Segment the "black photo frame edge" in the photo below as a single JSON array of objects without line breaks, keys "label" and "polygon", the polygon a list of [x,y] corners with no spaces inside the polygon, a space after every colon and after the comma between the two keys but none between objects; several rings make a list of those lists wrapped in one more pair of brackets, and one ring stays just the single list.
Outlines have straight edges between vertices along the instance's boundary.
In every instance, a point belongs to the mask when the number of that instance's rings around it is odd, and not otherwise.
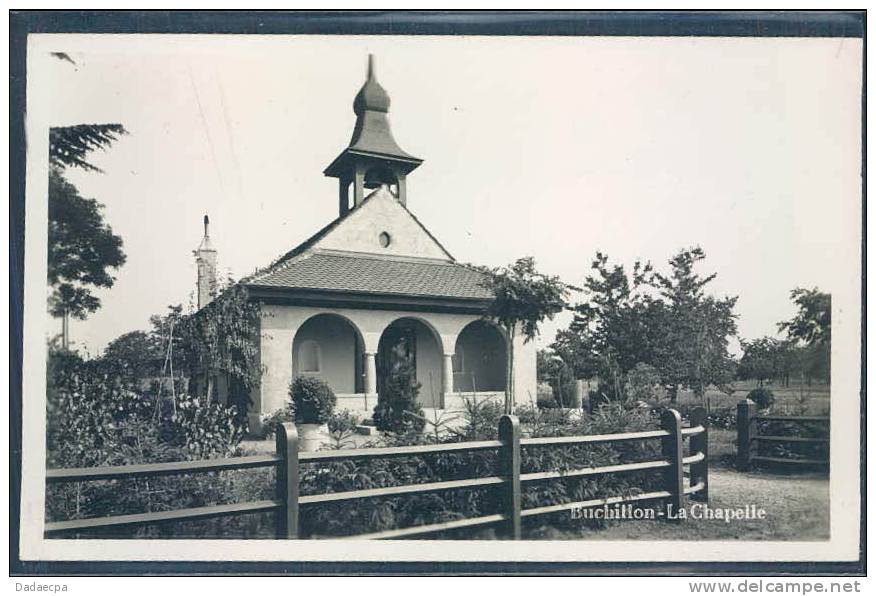
[{"label": "black photo frame edge", "polygon": [[757,10],[729,11],[638,11],[192,11],[128,11],[10,10],[10,193],[9,208],[10,288],[9,435],[10,531],[9,542],[10,576],[259,575],[553,575],[634,576],[797,575],[866,575],[866,283],[862,284],[860,423],[861,437],[861,507],[859,560],[847,562],[776,562],[750,563],[693,561],[689,562],[568,563],[532,562],[289,562],[179,561],[175,562],[21,561],[19,554],[19,527],[21,472],[23,291],[24,274],[26,45],[30,33],[134,33],[400,35],[662,36],[779,37],[862,37],[864,45],[862,104],[862,282],[866,281],[866,10],[797,11]]}]

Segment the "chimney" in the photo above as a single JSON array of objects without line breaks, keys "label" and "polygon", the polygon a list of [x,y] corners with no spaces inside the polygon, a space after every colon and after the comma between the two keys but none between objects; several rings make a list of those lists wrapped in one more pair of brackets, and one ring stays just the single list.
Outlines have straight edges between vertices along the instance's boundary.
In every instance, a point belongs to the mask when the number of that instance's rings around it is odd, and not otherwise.
[{"label": "chimney", "polygon": [[215,296],[217,288],[217,278],[216,274],[217,264],[217,252],[212,246],[209,235],[209,217],[205,214],[203,219],[204,229],[204,236],[197,250],[192,253],[196,256],[197,270],[197,288],[198,310],[209,304]]}]

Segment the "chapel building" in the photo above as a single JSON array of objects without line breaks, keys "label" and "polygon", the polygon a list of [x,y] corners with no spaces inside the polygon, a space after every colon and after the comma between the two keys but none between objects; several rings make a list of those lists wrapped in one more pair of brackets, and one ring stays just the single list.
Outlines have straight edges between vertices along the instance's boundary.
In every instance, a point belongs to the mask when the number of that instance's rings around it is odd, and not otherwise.
[{"label": "chapel building", "polygon": [[[483,274],[458,262],[411,212],[406,179],[424,162],[403,150],[392,136],[389,120],[390,97],[377,80],[373,57],[369,56],[367,78],[352,104],[356,120],[350,144],[324,169],[324,175],[338,179],[338,217],[265,269],[243,281],[261,308],[260,360],[263,371],[261,383],[251,397],[250,428],[258,428],[261,419],[287,405],[289,383],[298,376],[312,376],[326,381],[338,397],[338,410],[351,410],[368,418],[377,402],[388,373],[401,358],[415,366],[417,380],[421,385],[418,400],[424,411],[460,408],[465,396],[502,401],[505,393],[508,338],[500,327],[482,318],[493,296],[483,284]],[[525,343],[518,332],[514,341],[514,403],[529,403],[536,396],[536,350],[534,342]],[[199,309],[208,303],[215,288],[216,255],[205,224],[205,236],[197,252]]]}]

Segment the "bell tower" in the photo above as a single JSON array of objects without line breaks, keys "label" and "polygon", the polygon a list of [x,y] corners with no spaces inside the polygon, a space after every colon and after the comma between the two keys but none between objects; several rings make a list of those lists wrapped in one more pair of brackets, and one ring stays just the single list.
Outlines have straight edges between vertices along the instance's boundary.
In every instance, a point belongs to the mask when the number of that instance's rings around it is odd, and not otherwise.
[{"label": "bell tower", "polygon": [[[355,98],[352,106],[357,119],[349,146],[325,169],[324,175],[339,179],[339,215],[343,215],[361,204],[365,196],[365,189],[372,189],[386,185],[402,205],[406,205],[406,176],[421,164],[422,160],[411,155],[400,148],[392,135],[388,117],[390,98],[376,78],[374,56],[369,54],[368,60],[367,79]],[[352,184],[352,198],[350,191]]]}]

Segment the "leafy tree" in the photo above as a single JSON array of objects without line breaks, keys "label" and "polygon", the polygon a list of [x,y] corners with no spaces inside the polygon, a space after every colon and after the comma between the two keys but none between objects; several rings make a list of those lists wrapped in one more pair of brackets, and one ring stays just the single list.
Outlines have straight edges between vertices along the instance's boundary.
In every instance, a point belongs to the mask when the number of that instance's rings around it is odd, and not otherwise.
[{"label": "leafy tree", "polygon": [[[69,316],[81,319],[100,308],[100,301],[93,293],[93,288],[112,287],[114,280],[108,270],[117,269],[125,262],[121,238],[113,234],[111,229],[103,220],[101,203],[80,196],[77,189],[64,178],[63,169],[67,167],[79,167],[87,171],[102,171],[84,158],[94,149],[105,149],[122,134],[128,134],[121,124],[84,124],[66,127],[52,127],[49,132],[49,185],[48,282],[52,290],[49,301],[50,314],[62,318],[62,348],[67,349],[69,345]],[[53,53],[56,58],[73,62],[65,53]]]},{"label": "leafy tree", "polygon": [[798,312],[791,320],[778,323],[779,330],[787,332],[790,339],[801,341],[809,345],[818,344],[828,344],[831,339],[831,295],[820,291],[816,288],[811,289],[797,288],[791,291],[791,298],[798,308]]},{"label": "leafy tree", "polygon": [[105,349],[101,359],[107,362],[115,362],[126,377],[136,381],[140,381],[147,377],[156,375],[160,373],[163,356],[160,343],[156,342],[154,337],[146,332],[138,330],[126,333],[111,341]]},{"label": "leafy tree", "polygon": [[[58,168],[51,168],[49,181],[48,230],[48,283],[52,289],[49,301],[51,315],[64,318],[65,331],[67,316],[83,319],[100,307],[100,299],[92,293],[94,288],[111,288],[115,280],[110,271],[124,265],[126,257],[122,249],[122,241],[104,221],[101,211],[103,206],[95,200],[81,197],[75,187],[65,180]],[[65,332],[64,347],[68,344]]]},{"label": "leafy tree", "polygon": [[706,387],[712,384],[721,385],[732,379],[734,374],[734,363],[729,353],[729,338],[737,333],[735,307],[737,297],[717,298],[706,293],[707,286],[715,279],[717,274],[703,276],[695,271],[695,266],[705,259],[705,253],[700,247],[682,250],[669,261],[670,273],[665,275],[655,271],[648,278],[650,285],[659,292],[665,304],[664,328],[666,333],[654,364],[661,372],[663,379],[674,387],[683,386],[690,387],[700,399],[704,399]]},{"label": "leafy tree", "polygon": [[591,265],[591,271],[584,283],[585,299],[573,307],[574,317],[568,329],[559,332],[552,346],[565,361],[571,364],[578,376],[589,377],[596,375],[600,378],[603,390],[618,398],[623,394],[624,377],[637,363],[654,361],[664,339],[664,320],[666,316],[664,305],[647,294],[646,280],[652,269],[650,264],[635,262],[631,277],[622,265],[610,265],[607,255],[598,251]]},{"label": "leafy tree", "polygon": [[796,356],[802,373],[810,385],[813,377],[830,380],[831,325],[831,295],[815,289],[796,288],[791,293],[791,298],[798,308],[797,314],[791,319],[778,324],[779,330],[787,333],[790,342],[797,346]]},{"label": "leafy tree", "polygon": [[96,149],[104,150],[122,135],[128,134],[122,124],[82,124],[71,126],[50,128],[49,159],[51,165],[61,169],[68,167],[79,167],[87,171],[103,172],[98,168],[85,159],[88,154]]},{"label": "leafy tree", "polygon": [[495,297],[488,309],[486,317],[500,324],[507,334],[508,353],[506,371],[506,384],[505,413],[510,414],[513,410],[514,385],[513,380],[514,350],[514,341],[518,331],[522,334],[526,342],[531,341],[538,333],[538,325],[546,319],[551,319],[565,308],[568,288],[558,277],[541,274],[536,271],[534,259],[529,257],[519,259],[509,267],[482,269],[486,274],[485,286],[491,290]]},{"label": "leafy tree", "polygon": [[741,340],[743,354],[740,360],[737,372],[739,377],[745,379],[754,379],[758,381],[758,386],[762,387],[765,380],[779,376],[781,372],[781,362],[783,346],[781,341],[771,337],[763,337],[749,341]]},{"label": "leafy tree", "polygon": [[670,273],[663,274],[655,270],[650,263],[636,262],[630,274],[620,265],[610,265],[607,255],[598,252],[591,265],[592,272],[584,282],[585,299],[574,307],[574,318],[568,329],[560,332],[552,347],[568,362],[573,362],[578,374],[598,374],[600,381],[598,395],[605,399],[626,399],[629,387],[628,376],[639,364],[649,365],[657,371],[662,382],[671,384],[670,398],[674,400],[679,386],[691,387],[702,399],[708,384],[725,384],[734,374],[734,363],[728,351],[728,338],[736,333],[735,298],[716,298],[707,294],[707,287],[716,275],[702,276],[695,271],[695,266],[706,257],[700,247],[681,251],[669,261]]}]

